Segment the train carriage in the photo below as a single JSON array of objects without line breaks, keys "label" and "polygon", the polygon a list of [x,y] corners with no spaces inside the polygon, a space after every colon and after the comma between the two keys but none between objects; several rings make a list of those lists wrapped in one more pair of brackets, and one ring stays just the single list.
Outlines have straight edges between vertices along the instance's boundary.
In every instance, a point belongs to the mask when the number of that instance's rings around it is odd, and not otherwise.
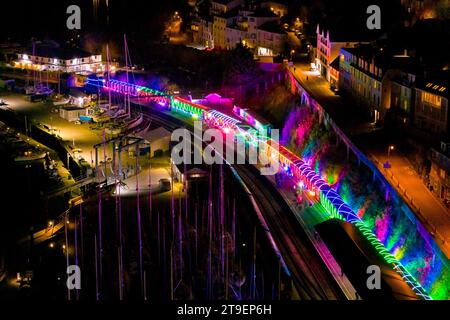
[{"label": "train carriage", "polygon": [[194,119],[198,119],[200,120],[204,119],[205,113],[209,111],[211,109],[207,107],[199,104],[194,103],[186,99],[185,99],[178,97],[173,97],[171,100],[171,105],[170,103],[171,110],[185,113],[189,115]]}]

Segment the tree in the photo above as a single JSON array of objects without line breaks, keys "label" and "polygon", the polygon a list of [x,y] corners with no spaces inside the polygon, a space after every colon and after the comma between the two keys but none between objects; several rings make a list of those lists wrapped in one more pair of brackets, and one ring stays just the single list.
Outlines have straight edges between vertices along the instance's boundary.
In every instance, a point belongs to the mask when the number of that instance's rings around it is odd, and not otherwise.
[{"label": "tree", "polygon": [[246,47],[239,43],[235,48],[223,54],[223,63],[224,67],[223,82],[234,82],[247,79],[251,77],[255,74],[257,69],[256,64],[253,58],[253,54],[250,49]]}]

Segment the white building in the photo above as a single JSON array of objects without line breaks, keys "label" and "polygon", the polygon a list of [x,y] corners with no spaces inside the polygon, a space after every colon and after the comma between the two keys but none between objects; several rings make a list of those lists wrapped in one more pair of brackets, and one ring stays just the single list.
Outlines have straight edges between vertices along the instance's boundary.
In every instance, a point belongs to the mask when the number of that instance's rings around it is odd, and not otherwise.
[{"label": "white building", "polygon": [[84,74],[102,72],[104,68],[101,55],[94,55],[80,50],[45,47],[36,47],[35,50],[28,50],[25,52],[18,54],[18,58],[15,62],[15,67],[25,69],[29,69],[43,71],[57,71],[67,73],[75,73]]},{"label": "white building", "polygon": [[256,47],[258,56],[273,56],[283,51],[287,38],[286,32],[282,29],[276,21],[269,21],[258,27],[257,32],[257,36]]},{"label": "white building", "polygon": [[70,122],[72,122],[80,120],[80,116],[87,116],[88,114],[88,109],[83,107],[73,106],[66,106],[60,108],[59,113],[60,117]]},{"label": "white building", "polygon": [[322,29],[317,25],[316,33],[317,39],[317,54],[315,64],[317,69],[326,80],[331,83],[332,82],[331,71],[331,65],[333,62],[339,55],[341,48],[350,48],[355,46],[359,43],[369,43],[366,39],[363,42],[361,37],[355,34],[352,34],[353,30],[343,31],[335,29],[330,30]]},{"label": "white building", "polygon": [[193,35],[194,43],[210,48],[232,49],[239,43],[253,49],[258,56],[275,56],[283,51],[287,38],[287,33],[278,25],[279,17],[275,13],[267,9],[251,10],[245,10],[235,7],[234,9],[218,14],[216,14],[209,18],[201,18],[194,22],[191,28]]}]

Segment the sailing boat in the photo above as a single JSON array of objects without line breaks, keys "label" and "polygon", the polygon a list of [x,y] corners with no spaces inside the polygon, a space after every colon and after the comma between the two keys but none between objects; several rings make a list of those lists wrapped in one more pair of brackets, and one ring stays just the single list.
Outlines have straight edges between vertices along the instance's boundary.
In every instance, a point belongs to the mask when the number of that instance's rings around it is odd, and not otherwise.
[{"label": "sailing boat", "polygon": [[[126,127],[132,123],[139,120],[142,115],[139,115],[132,119],[131,118],[131,95],[130,88],[126,87],[124,94],[124,100],[123,107],[116,112],[113,117],[117,120],[122,120],[125,127]],[[126,34],[124,34],[124,47],[125,63],[126,79],[126,83],[130,83],[129,65],[131,64],[131,61],[128,47]],[[132,72],[133,80],[134,76]]]},{"label": "sailing boat", "polygon": [[[33,67],[33,86],[29,86],[25,87],[25,93],[28,95],[35,95],[46,96],[50,95],[53,91],[49,87],[44,85],[42,82],[42,74],[40,70],[39,73],[39,81],[38,79],[38,75],[36,69],[36,67]],[[32,49],[32,53],[33,57],[36,57],[36,50],[35,43],[33,40]]]}]

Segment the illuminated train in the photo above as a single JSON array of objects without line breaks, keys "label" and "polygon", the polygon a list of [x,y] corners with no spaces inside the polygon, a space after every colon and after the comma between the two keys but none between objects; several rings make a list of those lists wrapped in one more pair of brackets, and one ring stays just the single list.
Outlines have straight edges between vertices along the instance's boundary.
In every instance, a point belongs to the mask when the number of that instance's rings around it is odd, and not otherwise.
[{"label": "illuminated train", "polygon": [[[269,157],[278,155],[280,164],[296,178],[298,182],[302,182],[311,192],[332,217],[341,220],[349,222],[356,226],[362,234],[374,247],[380,254],[386,262],[392,265],[394,269],[417,295],[423,299],[427,300],[431,300],[431,298],[420,284],[409,272],[385,247],[376,237],[373,233],[355,213],[342,199],[339,194],[312,169],[310,165],[305,162],[298,156],[276,142],[269,138],[265,143],[267,144],[267,152]],[[235,107],[234,112],[239,112],[239,116],[245,123],[212,109],[205,106],[199,105],[181,98],[175,97],[170,105],[173,111],[181,111],[193,115],[195,114],[194,118],[204,119],[210,126],[237,131],[241,131],[242,125],[252,127],[256,130],[248,130],[247,133],[254,132],[259,132],[258,128],[264,129],[262,124],[257,125],[252,116],[248,112],[243,109]],[[253,140],[260,141],[259,136],[253,136]]]},{"label": "illuminated train", "polygon": [[164,92],[146,87],[117,80],[113,79],[107,80],[101,77],[94,78],[88,78],[85,85],[97,87],[117,93],[123,94],[127,94],[133,97],[144,97],[167,96]]},{"label": "illuminated train", "polygon": [[306,163],[293,153],[273,140],[267,141],[268,149],[268,156],[272,156],[273,153],[278,153],[280,163],[283,167],[288,169],[297,180],[302,182],[311,192],[332,217],[341,220],[349,222],[356,226],[365,238],[369,241],[388,264],[392,264],[393,268],[419,297],[426,300],[431,300],[431,298],[420,284],[409,272],[385,247],[376,237],[373,233],[355,213],[342,199],[339,194],[312,169],[310,165]]},{"label": "illuminated train", "polygon": [[188,100],[178,97],[172,97],[170,101],[170,109],[173,111],[185,113],[195,120],[202,120],[206,122],[209,126],[223,129],[227,133],[232,131],[234,132],[239,131],[239,127],[240,121],[230,116],[216,110],[203,105],[198,104]]},{"label": "illuminated train", "polygon": [[170,106],[171,110],[184,113],[190,116],[195,120],[195,119],[202,120],[205,118],[205,113],[209,111],[210,109],[209,107],[201,105],[179,97],[171,97],[170,100]]},{"label": "illuminated train", "polygon": [[234,105],[233,109],[233,113],[243,120],[255,129],[260,132],[266,132],[270,135],[271,128],[271,124],[255,115],[250,114],[247,109],[242,108]]},{"label": "illuminated train", "polygon": [[[263,140],[267,145],[266,149],[269,157],[278,155],[282,168],[287,171],[307,188],[326,210],[331,217],[351,223],[357,227],[363,235],[381,255],[386,262],[392,265],[395,270],[419,297],[426,300],[431,300],[431,298],[420,284],[409,272],[385,247],[365,224],[343,200],[338,193],[315,172],[308,163],[304,162],[301,158],[271,139]],[[105,80],[101,79],[89,82],[89,78],[87,83],[117,92],[131,95],[148,97],[163,96],[166,101],[170,101],[169,105],[170,111],[180,112],[189,116],[194,120],[202,120],[212,127],[221,128],[224,132],[231,131],[238,133],[244,133],[248,139],[260,142],[259,132],[270,129],[270,125],[258,120],[244,109],[234,106],[233,111],[238,119],[213,109],[176,96],[169,96],[160,91],[151,89],[111,79],[108,87]]]}]

